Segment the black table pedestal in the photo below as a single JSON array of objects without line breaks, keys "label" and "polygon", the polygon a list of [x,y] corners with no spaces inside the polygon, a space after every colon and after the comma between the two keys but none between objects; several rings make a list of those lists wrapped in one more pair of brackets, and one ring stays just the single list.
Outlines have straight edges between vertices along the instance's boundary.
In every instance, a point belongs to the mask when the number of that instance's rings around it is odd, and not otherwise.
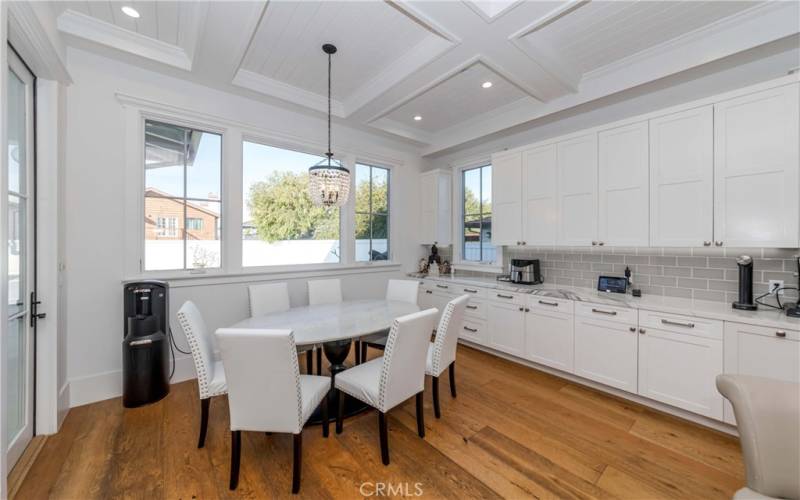
[{"label": "black table pedestal", "polygon": [[[344,363],[351,349],[352,339],[347,339],[323,343],[323,350],[326,358],[330,363],[329,369],[331,374],[331,389],[328,395],[329,422],[335,422],[338,409],[337,391],[334,390],[336,374],[345,370],[348,368]],[[350,417],[362,413],[371,408],[369,405],[347,394],[343,394],[345,399],[344,412],[344,417]],[[312,414],[307,423],[307,424],[322,424],[322,413],[318,407]]]}]

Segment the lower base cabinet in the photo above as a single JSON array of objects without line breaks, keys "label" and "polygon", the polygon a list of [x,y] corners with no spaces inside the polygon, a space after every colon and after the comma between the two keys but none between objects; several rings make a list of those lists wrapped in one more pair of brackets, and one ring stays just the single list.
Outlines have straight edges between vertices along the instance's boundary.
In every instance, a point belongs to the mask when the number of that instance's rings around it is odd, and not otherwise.
[{"label": "lower base cabinet", "polygon": [[605,320],[575,316],[575,344],[574,374],[613,387],[633,393],[637,393],[637,357],[638,335],[635,327],[622,323]]},{"label": "lower base cabinet", "polygon": [[465,318],[463,322],[462,328],[459,334],[459,338],[481,345],[486,345],[488,338],[486,326],[486,322],[470,318]]},{"label": "lower base cabinet", "polygon": [[525,322],[526,335],[525,340],[525,350],[526,358],[537,363],[570,373],[574,372],[574,322],[572,313],[546,312],[531,311],[526,313]]},{"label": "lower base cabinet", "polygon": [[714,339],[650,328],[639,328],[639,364],[638,391],[639,395],[721,421],[723,412],[723,399],[715,387],[716,376],[723,371],[723,349],[722,340]]},{"label": "lower base cabinet", "polygon": [[487,309],[489,331],[488,336],[488,346],[502,352],[521,357],[525,355],[525,318],[524,307],[513,303],[496,303],[490,302]]}]

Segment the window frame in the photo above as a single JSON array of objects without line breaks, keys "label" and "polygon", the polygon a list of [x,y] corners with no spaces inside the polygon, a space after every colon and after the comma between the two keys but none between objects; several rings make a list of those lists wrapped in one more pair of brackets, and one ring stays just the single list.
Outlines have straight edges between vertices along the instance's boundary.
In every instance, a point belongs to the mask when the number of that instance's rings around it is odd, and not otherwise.
[{"label": "window frame", "polygon": [[[364,264],[385,263],[393,261],[392,212],[392,168],[371,162],[355,160],[352,177],[353,209],[354,220],[353,233],[353,261],[358,264]],[[387,205],[386,209],[387,227],[386,237],[387,241],[387,260],[373,260],[371,257],[373,236],[372,238],[372,224],[370,224],[370,259],[363,261],[356,260],[355,247],[357,239],[355,233],[355,224],[359,214],[364,215],[369,215],[371,220],[374,215],[382,215],[381,213],[372,211],[372,195],[373,181],[372,172],[375,168],[385,170],[387,174]],[[356,170],[359,165],[370,168],[370,213],[356,211],[355,200],[357,186],[356,181]]]},{"label": "window frame", "polygon": [[453,264],[457,269],[496,273],[503,272],[504,266],[504,253],[501,247],[495,246],[496,261],[477,261],[465,260],[463,256],[464,225],[464,193],[463,176],[465,171],[487,166],[493,166],[490,157],[479,157],[451,166],[453,173],[453,193],[458,193],[458,196],[452,196],[452,200],[453,254]]}]

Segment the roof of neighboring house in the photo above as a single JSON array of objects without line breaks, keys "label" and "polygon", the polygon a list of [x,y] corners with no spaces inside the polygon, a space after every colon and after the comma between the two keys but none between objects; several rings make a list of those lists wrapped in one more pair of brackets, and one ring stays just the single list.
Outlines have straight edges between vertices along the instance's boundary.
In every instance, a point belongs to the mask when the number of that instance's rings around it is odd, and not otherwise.
[{"label": "roof of neighboring house", "polygon": [[[477,228],[481,227],[481,220],[480,219],[476,220],[467,221],[464,223],[464,227],[467,228]],[[482,219],[490,224],[491,224],[491,216],[487,217],[485,217]]]},{"label": "roof of neighboring house", "polygon": [[[145,187],[145,197],[161,198],[171,200],[180,203],[175,197],[168,194],[155,188],[149,187]],[[215,218],[219,218],[220,214],[212,211],[207,208],[197,204],[190,201],[186,201],[186,205],[192,208],[205,213],[209,214]]]}]

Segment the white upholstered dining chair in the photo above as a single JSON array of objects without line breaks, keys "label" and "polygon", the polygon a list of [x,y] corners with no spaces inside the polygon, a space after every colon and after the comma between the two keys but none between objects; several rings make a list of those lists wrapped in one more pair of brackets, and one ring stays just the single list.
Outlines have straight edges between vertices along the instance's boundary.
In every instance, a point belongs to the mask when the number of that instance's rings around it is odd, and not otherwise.
[{"label": "white upholstered dining chair", "polygon": [[[387,284],[386,301],[397,301],[418,304],[419,280],[406,280],[390,279]],[[380,350],[386,349],[385,348],[389,330],[363,337],[359,341],[356,346],[356,364],[367,361],[368,346]]]},{"label": "white upholstered dining chair", "polygon": [[[260,316],[287,311],[290,309],[290,300],[287,282],[269,283],[248,286],[249,303],[250,317]],[[306,369],[308,374],[313,374],[313,357],[314,351],[317,351],[317,373],[321,375],[321,346],[307,345],[297,347],[298,354],[306,353]]]},{"label": "white upholstered dining chair", "polygon": [[326,280],[311,280],[307,282],[308,288],[309,305],[337,304],[342,302],[341,280],[337,279],[328,279]]},{"label": "white upholstered dining chair", "polygon": [[201,419],[198,443],[198,448],[204,448],[209,416],[211,397],[227,394],[226,376],[222,361],[214,360],[215,344],[214,338],[208,330],[204,320],[199,310],[193,302],[187,300],[177,312],[177,318],[189,344],[196,371],[201,407]]},{"label": "white upholstered dining chair", "polygon": [[299,374],[294,337],[290,330],[217,329],[216,334],[223,359],[228,367],[229,403],[231,438],[230,490],[236,489],[238,483],[241,448],[241,431],[288,433],[293,435],[293,468],[292,493],[298,493],[300,486],[302,455],[302,434],[303,426],[317,407],[321,408],[324,438],[328,436],[328,420],[327,395],[330,389],[330,377]]},{"label": "white upholstered dining chair", "polygon": [[439,396],[439,378],[445,369],[449,368],[449,376],[451,396],[456,398],[455,369],[455,363],[458,337],[463,326],[464,315],[470,295],[462,295],[450,301],[445,307],[436,330],[435,341],[429,344],[426,362],[426,375],[432,376],[432,388],[435,418],[441,418]]},{"label": "white upholstered dining chair", "polygon": [[388,411],[412,396],[416,396],[416,412],[418,433],[421,438],[425,436],[422,398],[424,387],[426,350],[438,311],[434,308],[406,315],[395,319],[389,333],[384,356],[356,366],[337,374],[335,378],[335,387],[338,391],[338,406],[336,428],[337,435],[343,431],[343,419],[344,399],[343,392],[377,409],[379,418],[380,446],[383,465],[389,465],[388,433],[386,415]]}]

